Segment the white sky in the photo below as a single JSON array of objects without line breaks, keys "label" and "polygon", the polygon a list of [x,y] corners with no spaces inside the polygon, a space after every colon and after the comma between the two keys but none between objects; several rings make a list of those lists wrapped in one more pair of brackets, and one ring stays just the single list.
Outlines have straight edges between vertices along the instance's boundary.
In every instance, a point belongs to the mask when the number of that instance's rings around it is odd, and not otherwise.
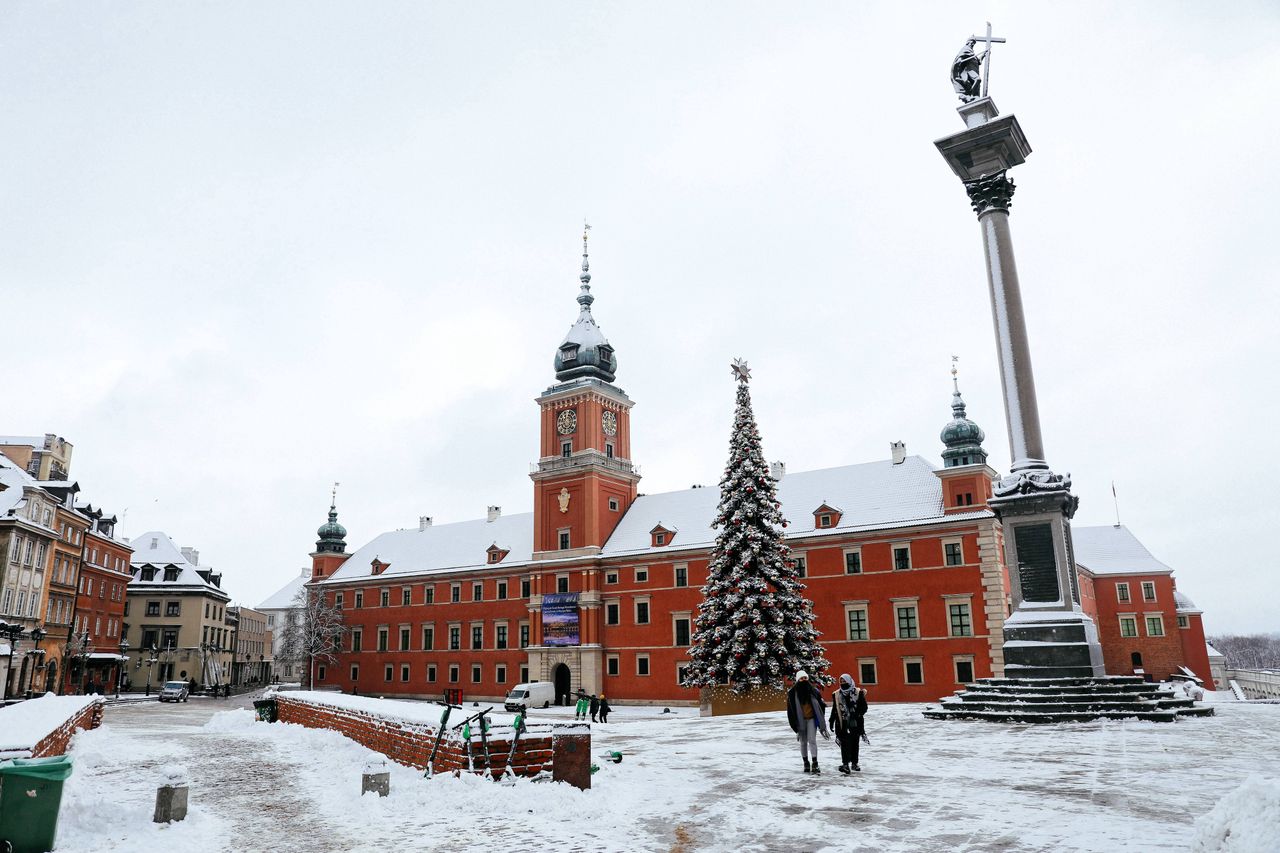
[{"label": "white sky", "polygon": [[1277,157],[1280,8],[1273,4],[803,4],[128,4],[8,3],[0,13],[0,287],[5,375],[0,434],[57,432],[76,444],[73,471],[91,501],[126,515],[124,535],[162,528],[220,570],[233,597],[254,605],[306,566],[335,479],[352,549],[383,530],[479,517],[489,503],[513,512],[531,509],[539,392],[553,381],[552,353],[575,316],[582,216],[590,217],[596,317],[620,355],[618,382],[635,400],[633,454],[649,494],[719,480],[734,401],[729,359],[747,357],[766,453],[795,471],[886,458],[891,439],[937,461],[948,412],[950,355],[961,355],[962,388],[997,470],[1009,464],[978,225],[932,140],[961,129],[947,69],[964,38],[991,20],[1009,43],[995,48],[991,94],[1003,111],[1017,113],[1035,152],[1019,169],[1012,219],[1050,464],[1074,475],[1082,525],[1112,523],[1114,479],[1123,519],[1203,609],[1210,632],[1279,630],[1275,451],[1280,179]]}]

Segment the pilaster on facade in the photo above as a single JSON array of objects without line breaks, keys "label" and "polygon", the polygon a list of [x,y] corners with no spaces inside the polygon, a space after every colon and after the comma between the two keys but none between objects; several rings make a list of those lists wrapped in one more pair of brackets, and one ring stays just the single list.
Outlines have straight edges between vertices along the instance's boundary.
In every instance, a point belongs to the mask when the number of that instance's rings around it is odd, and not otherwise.
[{"label": "pilaster on facade", "polygon": [[1004,677],[1003,633],[1010,600],[1009,596],[1000,521],[989,519],[979,523],[978,543],[984,613],[988,630],[986,636],[992,669],[992,676],[997,678]]}]

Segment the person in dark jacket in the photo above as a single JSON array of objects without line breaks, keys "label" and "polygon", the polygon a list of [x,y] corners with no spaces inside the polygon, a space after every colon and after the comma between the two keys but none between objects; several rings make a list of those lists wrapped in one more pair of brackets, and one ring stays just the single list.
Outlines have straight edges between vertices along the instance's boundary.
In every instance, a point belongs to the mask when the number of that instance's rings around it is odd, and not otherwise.
[{"label": "person in dark jacket", "polygon": [[[830,739],[830,734],[825,717],[826,708],[818,689],[811,684],[807,672],[801,670],[796,673],[796,682],[787,695],[787,711],[789,724],[798,737],[804,766],[804,772],[816,774],[820,773],[817,761],[817,736],[819,731],[825,739]],[[812,763],[810,758],[812,752]]]},{"label": "person in dark jacket", "polygon": [[866,690],[856,686],[851,676],[847,673],[841,675],[839,688],[833,693],[829,724],[840,745],[842,763],[839,768],[840,773],[848,774],[852,771],[860,771],[859,760],[860,740],[864,731],[864,717],[867,710]]},{"label": "person in dark jacket", "polygon": [[602,693],[599,698],[599,706],[598,708],[599,722],[603,723],[607,723],[607,717],[611,709],[604,694]]},{"label": "person in dark jacket", "polygon": [[591,694],[589,701],[589,708],[590,718],[592,722],[597,722],[597,716],[600,706],[600,699],[595,694]]}]

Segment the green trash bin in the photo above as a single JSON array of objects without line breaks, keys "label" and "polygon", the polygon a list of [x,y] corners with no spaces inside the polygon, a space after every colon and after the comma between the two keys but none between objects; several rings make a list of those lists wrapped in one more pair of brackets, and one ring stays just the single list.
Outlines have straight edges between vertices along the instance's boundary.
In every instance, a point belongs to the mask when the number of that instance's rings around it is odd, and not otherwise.
[{"label": "green trash bin", "polygon": [[35,759],[16,759],[0,764],[0,842],[9,842],[14,853],[46,853],[53,850],[64,782],[72,773],[72,761],[69,755]]},{"label": "green trash bin", "polygon": [[275,699],[254,700],[254,706],[259,720],[273,723],[278,720],[278,710],[277,703]]}]

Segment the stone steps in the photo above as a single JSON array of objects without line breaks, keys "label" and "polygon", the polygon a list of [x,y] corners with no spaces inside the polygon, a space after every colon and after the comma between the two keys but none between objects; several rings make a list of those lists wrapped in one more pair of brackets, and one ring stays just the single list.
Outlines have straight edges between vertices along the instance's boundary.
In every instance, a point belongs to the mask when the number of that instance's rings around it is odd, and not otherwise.
[{"label": "stone steps", "polygon": [[995,678],[979,679],[954,695],[942,699],[939,706],[928,706],[923,713],[929,719],[972,719],[1004,722],[1047,723],[1129,718],[1165,722],[1171,722],[1182,716],[1212,716],[1212,707],[1199,707],[1191,700],[1135,676],[1098,677],[1091,676],[1054,679]]}]

